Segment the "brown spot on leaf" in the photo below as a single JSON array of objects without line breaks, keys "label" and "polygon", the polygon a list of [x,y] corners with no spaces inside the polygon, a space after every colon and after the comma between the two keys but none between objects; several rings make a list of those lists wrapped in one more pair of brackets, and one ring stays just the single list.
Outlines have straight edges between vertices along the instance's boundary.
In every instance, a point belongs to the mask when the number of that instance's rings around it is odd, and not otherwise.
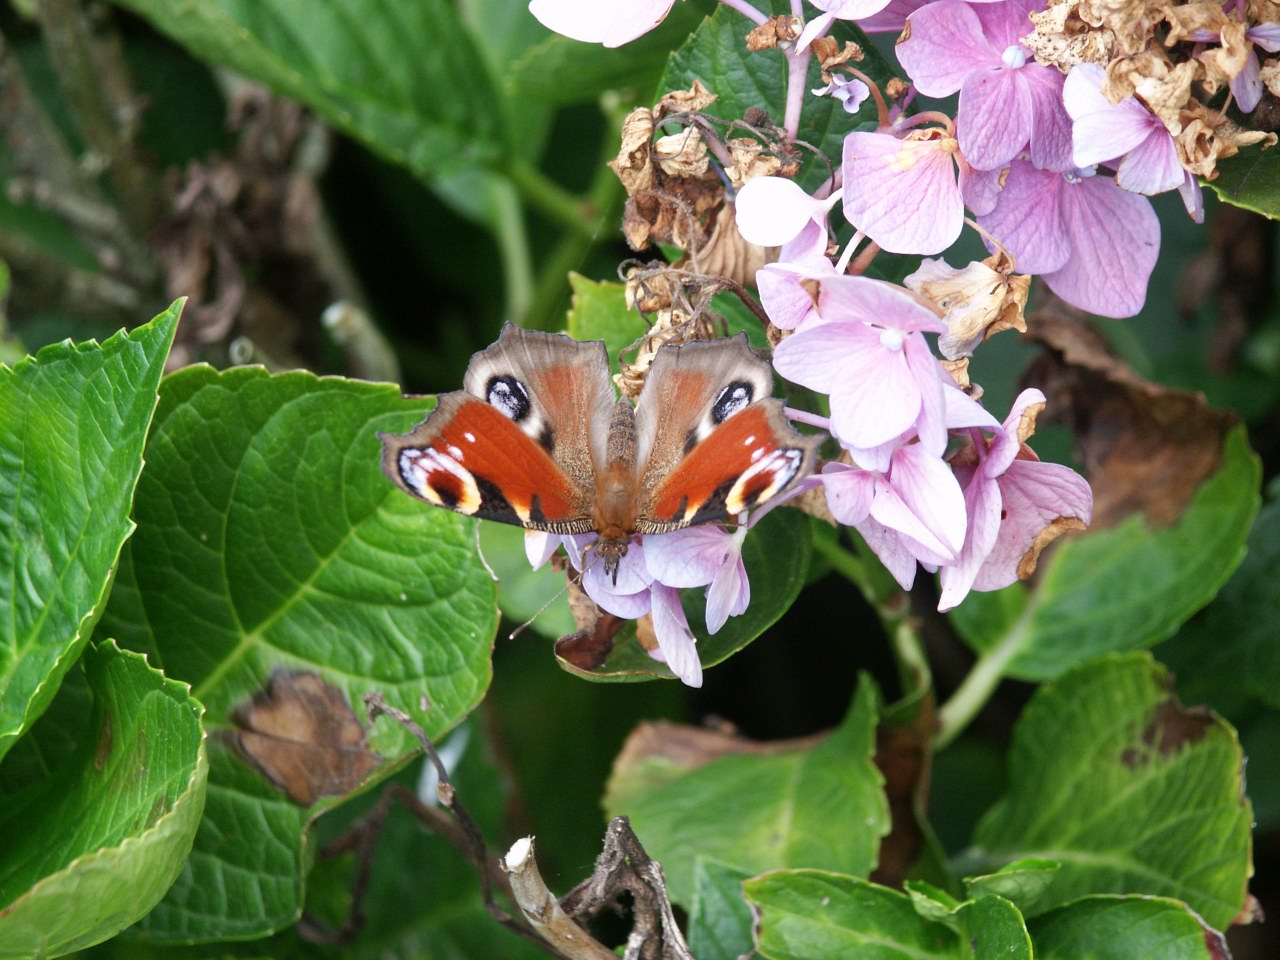
[{"label": "brown spot on leaf", "polygon": [[1200,486],[1220,466],[1224,436],[1238,422],[1234,414],[1209,408],[1201,394],[1168,388],[1144,379],[1111,353],[1108,345],[1086,314],[1048,296],[1043,307],[1030,318],[1028,335],[1048,348],[1046,354],[1033,363],[1024,376],[1024,385],[1042,388],[1049,401],[1046,416],[1071,425],[1077,437],[1077,452],[1094,492],[1093,527],[1115,525],[1132,513],[1141,513],[1151,524],[1166,525],[1177,521]]},{"label": "brown spot on leaf", "polygon": [[314,673],[278,671],[271,676],[266,689],[232,711],[231,720],[240,728],[232,737],[238,753],[299,805],[309,806],[323,796],[342,795],[353,791],[384,759],[368,749],[366,733],[342,691],[326,683],[322,677]]},{"label": "brown spot on leaf", "polygon": [[1210,711],[1202,707],[1186,708],[1172,695],[1158,704],[1141,736],[1142,748],[1132,747],[1126,749],[1120,758],[1127,767],[1134,768],[1144,765],[1151,760],[1152,750],[1163,759],[1177,753],[1185,746],[1200,741],[1214,721]]}]

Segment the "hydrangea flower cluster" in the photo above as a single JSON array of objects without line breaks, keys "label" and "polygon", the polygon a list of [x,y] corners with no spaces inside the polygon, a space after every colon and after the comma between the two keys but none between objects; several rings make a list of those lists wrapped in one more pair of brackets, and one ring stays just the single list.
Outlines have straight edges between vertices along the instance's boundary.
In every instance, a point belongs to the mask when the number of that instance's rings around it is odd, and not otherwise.
[{"label": "hydrangea flower cluster", "polygon": [[[970,590],[995,590],[1031,573],[1041,547],[1066,529],[1088,525],[1093,502],[1087,483],[1070,469],[1039,461],[1026,443],[1045,397],[1025,390],[1002,423],[984,409],[967,378],[967,359],[984,339],[1004,328],[1024,329],[1022,315],[1032,274],[1068,303],[1105,317],[1129,317],[1141,310],[1161,239],[1149,196],[1178,189],[1192,218],[1204,215],[1198,177],[1213,179],[1217,160],[1275,135],[1244,129],[1199,99],[1219,93],[1245,112],[1257,106],[1265,89],[1280,97],[1280,33],[1273,0],[1152,3],[1142,0],[808,0],[792,0],[790,16],[768,17],[745,0],[721,0],[756,24],[747,39],[749,49],[777,48],[788,62],[788,93],[781,131],[794,140],[805,95],[835,97],[850,116],[876,110],[876,128],[846,134],[838,169],[810,195],[789,178],[796,168],[769,167],[735,140],[717,144],[705,124],[680,137],[681,152],[696,138],[698,176],[709,183],[706,153],[721,159],[732,189],[728,217],[752,252],[754,282],[777,339],[773,362],[779,374],[828,398],[830,418],[793,414],[827,429],[843,452],[807,484],[824,490],[833,517],[855,528],[905,589],[921,567],[941,574],[941,609],[953,608]],[[710,631],[746,607],[750,592],[740,557],[746,523],[735,532],[703,528],[644,539],[627,555],[625,575],[608,584],[587,563],[582,585],[602,608],[625,618],[652,613],[661,658],[687,683],[699,682],[700,670],[676,589],[706,587]],[[533,0],[529,7],[546,25],[569,36],[613,46],[655,27],[673,6],[672,0]],[[853,20],[867,32],[901,31],[896,54],[910,82],[882,91],[854,67],[862,52],[826,36],[837,20]],[[860,276],[877,251],[931,257],[949,249],[967,224],[979,232],[993,256],[960,268],[926,258],[901,287]],[[911,109],[919,97],[959,97],[955,116]],[[828,219],[837,208],[856,232],[840,251]],[[689,176],[679,157],[658,159],[669,176]],[[813,58],[822,68],[823,87],[803,88]],[[566,544],[573,564],[582,570],[583,543]],[[701,87],[680,96],[711,102]]]}]

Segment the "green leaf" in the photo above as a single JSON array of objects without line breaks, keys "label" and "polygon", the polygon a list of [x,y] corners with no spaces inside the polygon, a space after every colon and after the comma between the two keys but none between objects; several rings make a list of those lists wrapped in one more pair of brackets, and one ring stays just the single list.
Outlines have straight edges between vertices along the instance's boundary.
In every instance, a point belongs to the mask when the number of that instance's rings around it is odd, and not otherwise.
[{"label": "green leaf", "polygon": [[[1276,623],[1280,621],[1280,543],[1280,500],[1273,499],[1260,512],[1249,536],[1246,558],[1203,615],[1188,622],[1176,637],[1160,648],[1161,659],[1176,673],[1182,695],[1192,702],[1206,702],[1231,716],[1244,712],[1253,702],[1280,710],[1280,645],[1277,641]],[[1280,487],[1273,487],[1273,497],[1280,492]]]},{"label": "green leaf", "polygon": [[772,754],[741,754],[721,757],[684,774],[637,789],[615,779],[605,800],[610,815],[627,814],[648,852],[663,864],[673,900],[685,904],[692,903],[694,862],[700,854],[752,873],[783,867],[809,866],[832,869],[865,876],[875,867],[880,839],[889,831],[889,812],[882,788],[883,780],[874,762],[877,693],[871,680],[863,675],[853,706],[841,726],[814,747]]},{"label": "green leaf", "polygon": [[1032,699],[1016,727],[1010,758],[1010,792],[985,815],[975,831],[975,849],[966,859],[982,868],[1034,857],[1060,862],[1037,908],[1041,911],[1093,893],[1143,893],[1181,898],[1215,927],[1224,929],[1243,908],[1250,871],[1250,804],[1243,794],[1241,751],[1233,729],[1207,711],[1185,711],[1173,695],[1170,675],[1145,653],[1107,656],[1042,687]]},{"label": "green leaf", "polygon": [[[791,606],[805,584],[811,549],[812,530],[807,517],[784,507],[767,514],[751,531],[744,541],[742,555],[751,586],[751,604],[741,616],[733,617],[713,636],[705,631],[705,598],[702,591],[687,590],[681,595],[689,623],[697,641],[699,655],[704,668],[721,662],[753,641],[778,620]],[[591,672],[582,671],[562,659],[560,664],[569,672],[589,680],[620,682],[630,682],[673,676],[666,666],[652,660],[636,640],[634,626],[628,625],[617,636],[614,647],[603,666]]]},{"label": "green leaf", "polygon": [[1208,927],[1182,902],[1166,898],[1131,896],[1094,896],[1075,901],[1032,921],[1030,925],[1039,960],[1132,960],[1141,956],[1163,960],[1228,960],[1227,946],[1223,936]]},{"label": "green leaf", "polygon": [[973,648],[1005,660],[1004,675],[1030,680],[1046,680],[1101,654],[1149,647],[1165,639],[1213,597],[1243,559],[1245,541],[1257,510],[1260,463],[1248,446],[1243,427],[1226,436],[1223,466],[1202,485],[1177,524],[1153,530],[1136,514],[1117,527],[1070,538],[1056,547],[1033,591],[1018,583],[997,594],[975,594],[952,613],[953,623]]},{"label": "green leaf", "polygon": [[1236,156],[1217,162],[1218,178],[1212,181],[1204,181],[1223,201],[1264,215],[1273,219],[1280,218],[1280,151],[1274,148],[1266,149],[1256,145],[1245,149]]},{"label": "green leaf", "polygon": [[[511,63],[505,78],[505,89],[510,97],[557,104],[594,102],[607,90],[626,90],[634,99],[647,100],[658,81],[671,50],[699,24],[712,5],[704,0],[685,0],[674,5],[669,15],[658,28],[620,47],[609,49],[597,44],[587,44],[548,32],[539,26],[542,38]],[[747,30],[745,25],[741,31],[744,37]]]},{"label": "green leaf", "polygon": [[[88,685],[70,681],[63,687],[73,710],[52,709],[0,768],[0,830],[7,838],[0,855],[0,957],[58,956],[109,938],[148,913],[178,876],[189,852],[204,804],[208,769],[200,707],[185,684],[166,679],[140,656],[108,642],[91,646],[83,656]],[[33,776],[31,760],[39,763],[45,775]],[[88,692],[92,691],[92,708],[86,719]]]},{"label": "green leaf", "polygon": [[[437,738],[478,704],[490,680],[489,656],[497,618],[494,585],[475,552],[470,523],[455,515],[417,502],[394,489],[381,473],[378,431],[404,432],[422,418],[431,401],[402,399],[394,386],[245,368],[221,372],[192,366],[165,379],[134,512],[138,528],[126,551],[102,626],[133,648],[149,651],[169,675],[188,681],[209,711],[208,724],[226,729],[236,708],[261,690],[277,669],[316,673],[363,716],[362,695],[378,690]],[[329,797],[303,810],[233,754],[221,737],[212,751],[209,805],[187,871],[144,925],[148,937],[169,941],[260,936],[293,921],[301,908],[302,876],[311,851],[304,825],[339,800]],[[370,748],[394,758],[414,745],[398,726],[383,720],[369,731]]]},{"label": "green leaf", "polygon": [[[745,37],[750,27],[738,12],[722,4],[671,57],[660,83],[660,90],[688,89],[696,78],[719,97],[706,112],[726,120],[742,119],[749,108],[763,108],[779,126],[784,122],[787,68],[784,52],[774,49],[753,53],[746,50]],[[840,158],[844,136],[855,130],[874,131],[878,123],[874,109],[867,107],[858,116],[850,116],[833,97],[807,97],[796,138],[816,148],[828,158]],[[834,39],[859,41],[867,56],[858,68],[882,85],[894,73],[865,36],[846,21],[837,21],[829,33]],[[809,190],[829,177],[830,169],[821,161],[808,163],[797,180]],[[764,13],[791,14],[787,0],[774,0],[757,5]],[[805,85],[809,89],[823,86],[816,57],[811,61]]]},{"label": "green leaf", "polygon": [[1061,864],[1055,860],[1040,858],[1024,858],[1005,865],[995,873],[964,879],[964,885],[967,895],[972,899],[987,895],[999,896],[1015,904],[1024,915],[1033,913],[1050,886]]},{"label": "green leaf", "polygon": [[1031,942],[1015,906],[991,895],[958,906],[952,923],[930,922],[920,917],[909,895],[850,876],[814,870],[792,870],[767,874],[745,882],[746,896],[759,913],[758,950],[769,960],[813,960],[820,957],[868,957],[877,960],[962,960],[1032,960]]},{"label": "green leaf", "polygon": [[142,16],[201,60],[230,68],[308,105],[333,125],[365,143],[376,152],[422,176],[438,177],[476,165],[491,165],[504,149],[502,104],[479,50],[449,0],[417,0],[409,4],[388,4],[375,0],[318,0],[306,3],[272,0],[121,0],[121,5]]},{"label": "green leaf", "polygon": [[712,858],[699,856],[694,861],[694,885],[687,940],[690,950],[698,960],[734,960],[751,953],[753,946],[752,932],[753,914],[743,895],[742,883],[753,874]]},{"label": "green leaf", "polygon": [[149,324],[98,343],[51,345],[12,368],[0,367],[0,585],[0,611],[6,624],[0,648],[0,758],[48,705],[83,646],[104,603],[113,567],[132,528],[129,513],[142,462],[144,444],[156,405],[156,391],[181,308],[180,300]]},{"label": "green leaf", "polygon": [[580,340],[601,340],[605,342],[612,370],[618,371],[617,356],[636,340],[646,335],[649,325],[639,312],[627,306],[624,285],[616,282],[591,280],[579,274],[571,272],[568,277],[572,292],[572,302],[567,317],[567,332],[574,338]]}]

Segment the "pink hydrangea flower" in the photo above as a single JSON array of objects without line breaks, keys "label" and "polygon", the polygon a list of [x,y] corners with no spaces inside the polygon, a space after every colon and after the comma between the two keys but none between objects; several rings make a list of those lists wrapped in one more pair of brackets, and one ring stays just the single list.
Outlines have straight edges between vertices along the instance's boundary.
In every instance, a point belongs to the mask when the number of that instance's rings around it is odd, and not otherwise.
[{"label": "pink hydrangea flower", "polygon": [[1013,161],[994,209],[977,221],[1015,256],[1019,271],[1041,275],[1052,290],[1069,303],[1099,315],[1116,318],[1134,316],[1144,304],[1147,283],[1159,252],[1160,226],[1148,199],[1121,189],[1108,177],[1096,176],[1092,170],[1074,170],[1063,173],[1041,170],[1026,161]]},{"label": "pink hydrangea flower", "polygon": [[1079,168],[1122,159],[1116,169],[1115,181],[1123,190],[1152,195],[1181,187],[1187,174],[1178,161],[1174,140],[1160,119],[1147,110],[1134,96],[1128,96],[1113,105],[1100,91],[1107,74],[1099,64],[1085,63],[1074,66],[1066,80],[1063,93],[1065,106],[1072,119],[1073,160]]},{"label": "pink hydrangea flower", "polygon": [[796,238],[781,247],[778,261],[760,268],[756,274],[756,283],[762,306],[773,324],[781,329],[795,329],[808,320],[817,316],[813,296],[805,282],[839,276],[838,272],[825,254],[827,243],[827,230],[817,223],[811,220]]},{"label": "pink hydrangea flower", "polygon": [[1061,170],[1071,166],[1070,122],[1061,105],[1062,76],[1056,69],[1035,63],[1019,39],[1032,31],[1028,13],[1043,7],[1041,0],[1005,0],[995,3],[970,4],[959,0],[938,0],[915,11],[909,18],[909,37],[897,46],[898,59],[922,94],[936,98],[960,92],[956,122],[958,139],[963,156],[975,169],[998,169],[1029,146],[1032,162],[1040,168]]},{"label": "pink hydrangea flower", "polygon": [[706,621],[708,632],[713,635],[723,627],[728,618],[745,612],[750,600],[750,588],[745,567],[741,558],[741,548],[748,528],[742,524],[733,534],[716,525],[704,525],[646,537],[646,565],[656,580],[673,587],[688,588],[707,587]]},{"label": "pink hydrangea flower", "polygon": [[942,130],[914,131],[901,139],[890,132],[852,133],[845,138],[843,148],[843,210],[848,221],[888,252],[929,255],[942,252],[958,239],[963,224],[964,204],[956,176],[957,141]]},{"label": "pink hydrangea flower", "polygon": [[792,180],[782,177],[768,176],[751,179],[738,190],[734,200],[736,224],[740,234],[751,243],[766,247],[786,245],[793,240],[811,223],[824,224],[827,213],[841,197],[838,191],[828,197],[819,199],[811,196]]},{"label": "pink hydrangea flower", "polygon": [[807,325],[780,343],[774,353],[774,366],[783,377],[830,396],[832,434],[863,464],[883,463],[891,452],[883,446],[913,431],[923,445],[933,456],[941,456],[946,444],[940,369],[922,334],[946,332],[942,321],[901,287],[864,277],[836,276],[823,281],[818,305],[822,322]]},{"label": "pink hydrangea flower", "polygon": [[618,47],[654,29],[667,16],[675,0],[530,0],[529,11],[547,28],[568,38],[591,43],[599,43],[606,47]]}]

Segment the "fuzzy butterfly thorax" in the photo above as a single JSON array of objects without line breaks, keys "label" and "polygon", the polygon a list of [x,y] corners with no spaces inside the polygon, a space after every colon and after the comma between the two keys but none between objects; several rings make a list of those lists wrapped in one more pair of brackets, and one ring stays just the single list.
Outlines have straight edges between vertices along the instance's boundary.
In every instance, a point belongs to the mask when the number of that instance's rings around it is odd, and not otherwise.
[{"label": "fuzzy butterfly thorax", "polygon": [[818,438],[800,436],[783,418],[781,402],[773,398],[770,365],[747,345],[745,336],[660,347],[635,406],[614,394],[604,342],[574,340],[565,335],[528,331],[508,324],[495,344],[472,356],[461,391],[442,395],[426,420],[407,435],[383,434],[383,470],[397,486],[419,499],[463,514],[560,534],[599,534],[592,551],[613,575],[634,534],[663,533],[695,524],[729,520],[785,491],[812,469]]}]

